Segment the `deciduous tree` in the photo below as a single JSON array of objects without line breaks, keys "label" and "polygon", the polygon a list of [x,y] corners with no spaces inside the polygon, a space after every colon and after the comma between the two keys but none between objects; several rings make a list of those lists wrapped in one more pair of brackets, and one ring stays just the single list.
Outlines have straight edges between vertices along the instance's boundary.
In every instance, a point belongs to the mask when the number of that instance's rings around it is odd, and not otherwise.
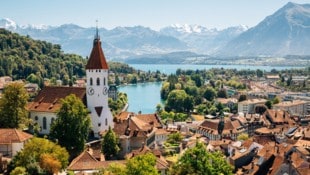
[{"label": "deciduous tree", "polygon": [[149,153],[143,155],[139,155],[133,158],[128,160],[126,164],[126,175],[158,175],[158,173],[155,167],[156,163],[156,158],[153,154]]},{"label": "deciduous tree", "polygon": [[232,166],[228,164],[224,158],[223,154],[219,152],[214,152],[212,153],[207,151],[205,147],[202,143],[197,142],[195,147],[187,149],[181,157],[176,163],[176,164],[171,167],[170,172],[171,175],[176,175],[195,174],[200,175],[211,174],[215,174],[232,175],[233,170]]},{"label": "deciduous tree", "polygon": [[48,174],[53,174],[65,169],[67,167],[69,155],[65,148],[63,148],[56,144],[46,139],[42,138],[33,138],[27,143],[25,145],[22,151],[17,154],[9,165],[10,169],[14,169],[13,173],[17,171],[22,171],[22,169],[16,167],[24,167],[28,174],[33,174],[38,173],[42,171],[41,173]]},{"label": "deciduous tree", "polygon": [[60,145],[65,147],[69,151],[71,158],[77,155],[83,151],[86,140],[87,140],[90,129],[90,118],[88,115],[88,111],[85,106],[79,98],[72,94],[61,100],[62,105],[57,114],[57,118],[51,127],[50,137],[55,140],[57,140]]},{"label": "deciduous tree", "polygon": [[26,106],[28,98],[28,95],[22,83],[14,82],[9,84],[4,88],[4,92],[1,99],[0,100],[0,128],[14,128],[25,127],[26,124],[27,126],[27,115]]}]

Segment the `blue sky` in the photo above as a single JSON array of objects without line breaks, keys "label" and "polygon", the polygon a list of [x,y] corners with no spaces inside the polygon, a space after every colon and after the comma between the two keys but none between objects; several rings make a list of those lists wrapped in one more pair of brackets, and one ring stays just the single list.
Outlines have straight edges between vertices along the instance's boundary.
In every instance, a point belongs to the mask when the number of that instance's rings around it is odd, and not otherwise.
[{"label": "blue sky", "polygon": [[[270,15],[290,1],[284,0],[4,0],[0,2],[0,18],[9,18],[22,25],[29,24],[40,25],[42,24],[55,26],[67,23],[73,23],[85,27],[95,26],[97,18],[99,22],[99,27],[104,27],[110,29],[116,26],[129,26],[142,25],[157,30],[162,27],[177,23],[182,24],[197,24],[211,28],[215,27],[220,28],[224,28],[241,24],[251,27],[256,25],[267,16]],[[301,4],[310,3],[310,0],[292,0],[292,2]]]}]

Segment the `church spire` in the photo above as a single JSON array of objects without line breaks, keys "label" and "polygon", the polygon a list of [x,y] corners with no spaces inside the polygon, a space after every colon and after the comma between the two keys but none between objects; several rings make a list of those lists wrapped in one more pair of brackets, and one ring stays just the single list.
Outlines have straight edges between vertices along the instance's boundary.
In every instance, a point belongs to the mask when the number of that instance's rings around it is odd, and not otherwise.
[{"label": "church spire", "polygon": [[98,28],[98,20],[96,20],[96,29],[95,40],[100,40],[100,38]]},{"label": "church spire", "polygon": [[[102,49],[101,47],[101,43],[99,34],[98,29],[98,24],[96,24],[96,32],[93,43],[93,47],[88,61],[86,67],[86,69],[108,69],[108,65]],[[96,22],[98,22],[97,19]]]}]

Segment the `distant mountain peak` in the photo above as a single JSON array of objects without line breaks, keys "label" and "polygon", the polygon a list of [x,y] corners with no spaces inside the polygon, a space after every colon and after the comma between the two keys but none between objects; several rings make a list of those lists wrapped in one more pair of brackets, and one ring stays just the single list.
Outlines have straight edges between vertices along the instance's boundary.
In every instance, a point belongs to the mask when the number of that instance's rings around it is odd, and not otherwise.
[{"label": "distant mountain peak", "polygon": [[9,30],[14,30],[18,27],[17,26],[16,22],[8,18],[5,18],[1,19],[0,17],[0,28],[11,29]]}]

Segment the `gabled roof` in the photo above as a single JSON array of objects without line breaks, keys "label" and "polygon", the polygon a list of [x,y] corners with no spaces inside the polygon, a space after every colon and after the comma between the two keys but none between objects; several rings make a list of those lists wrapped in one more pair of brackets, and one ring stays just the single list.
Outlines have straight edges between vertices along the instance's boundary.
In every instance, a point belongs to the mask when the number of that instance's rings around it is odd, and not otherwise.
[{"label": "gabled roof", "polygon": [[94,158],[94,157],[86,150],[83,152],[77,157],[73,160],[67,169],[69,170],[76,171],[96,170],[103,168],[107,168],[111,163],[116,163],[125,164],[125,160],[113,161],[99,161]]},{"label": "gabled roof", "polygon": [[29,134],[19,130],[15,129],[0,129],[0,144],[5,144],[16,143],[20,143],[25,141],[33,137],[33,135]]},{"label": "gabled roof", "polygon": [[73,87],[53,86],[45,86],[39,93],[34,100],[34,101],[28,104],[28,109],[29,111],[48,112],[56,112],[61,106],[60,99],[64,99],[67,95],[73,94],[77,96],[79,98],[86,104],[86,91],[85,87]]},{"label": "gabled roof", "polygon": [[93,46],[88,62],[86,66],[86,69],[109,69],[103,51],[101,47],[101,42],[99,38],[100,37],[96,38],[95,37]]},{"label": "gabled roof", "polygon": [[161,128],[162,126],[162,125],[157,115],[158,114],[139,114],[137,115],[136,116],[136,117],[145,122],[150,124],[151,125],[152,125],[157,128]]}]

